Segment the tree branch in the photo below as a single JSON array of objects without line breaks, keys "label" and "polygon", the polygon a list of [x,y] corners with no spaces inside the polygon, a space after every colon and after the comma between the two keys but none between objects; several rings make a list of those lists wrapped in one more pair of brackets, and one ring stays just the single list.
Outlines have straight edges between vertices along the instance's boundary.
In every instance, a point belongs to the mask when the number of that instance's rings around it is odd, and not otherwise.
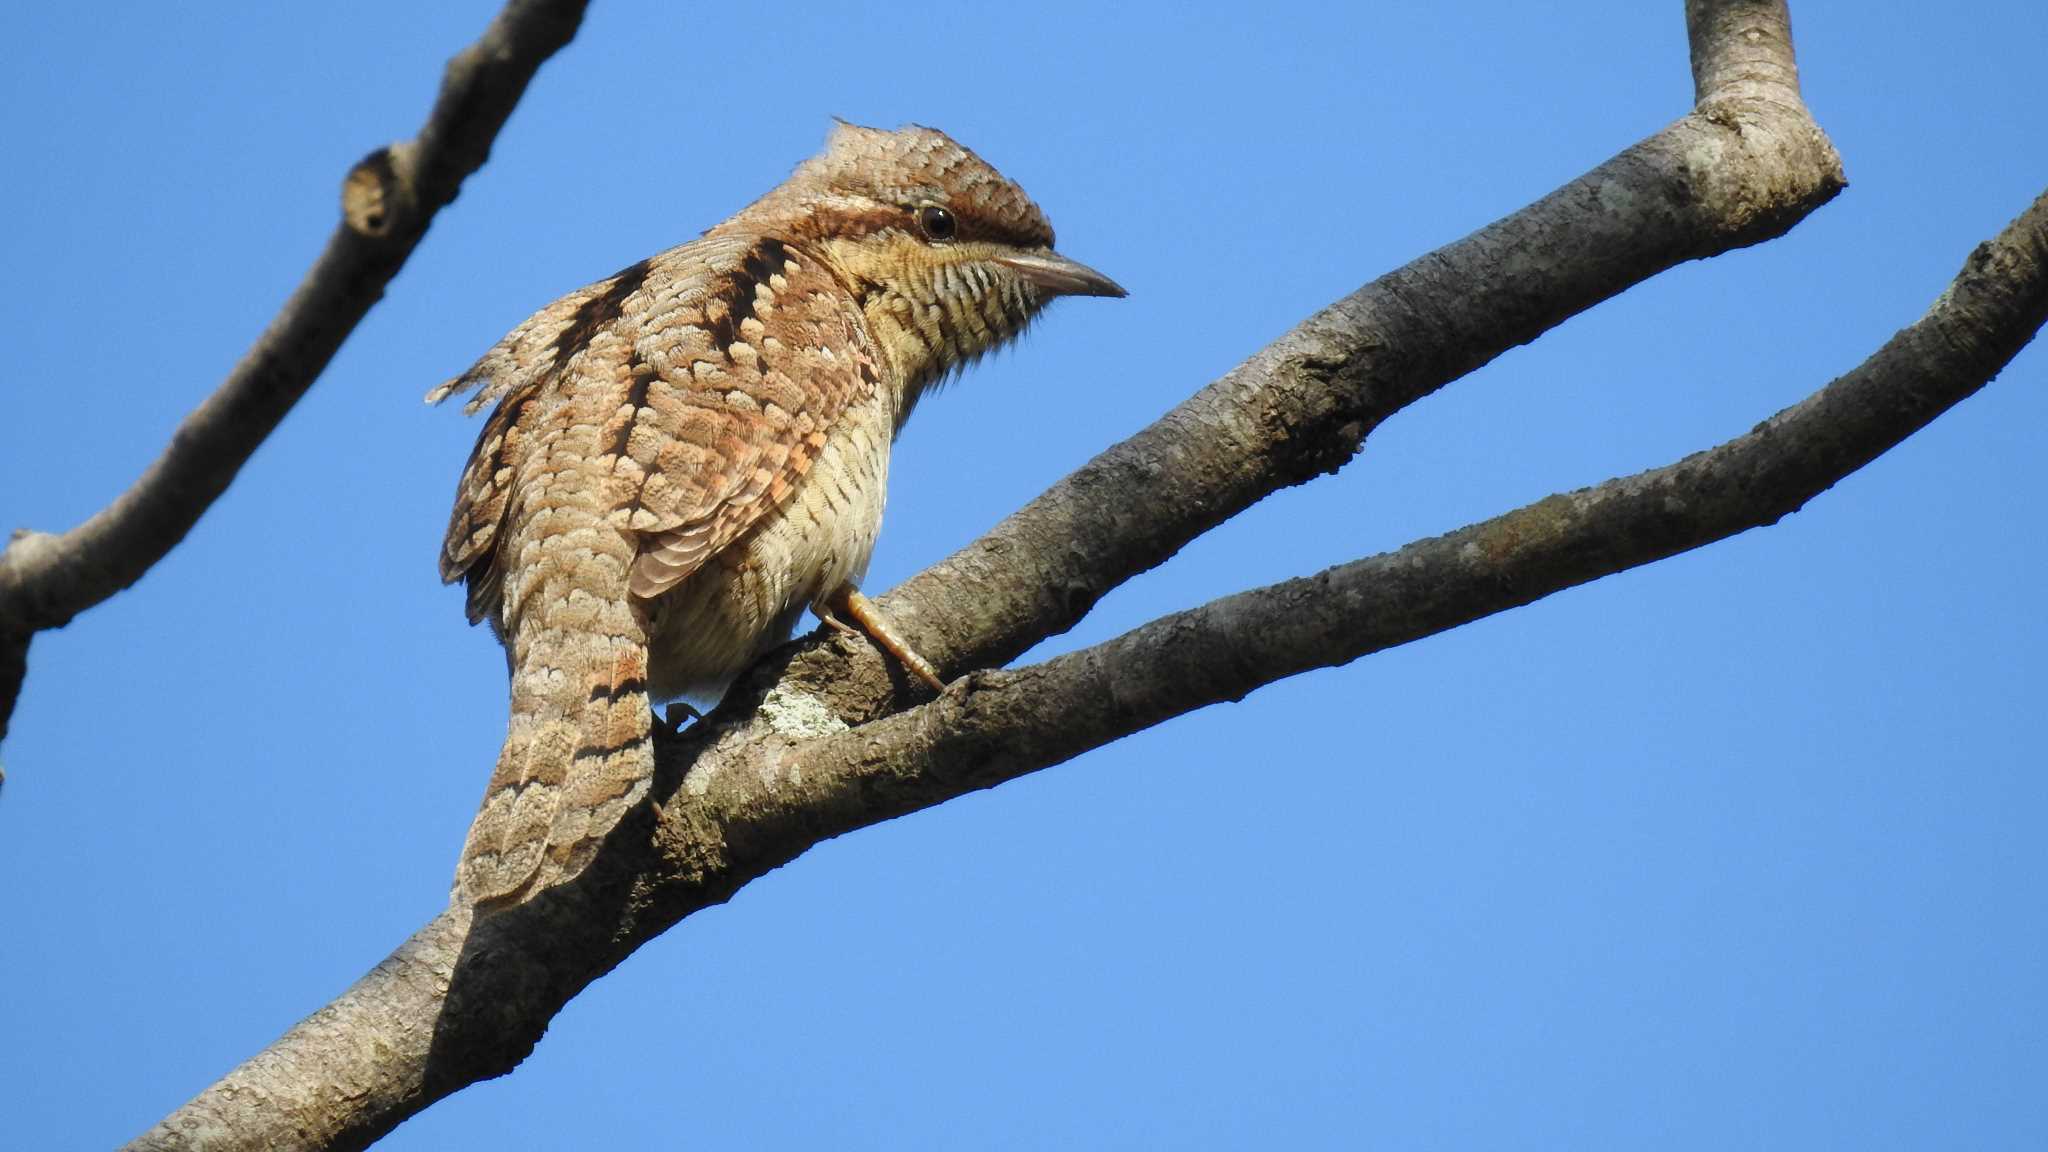
[{"label": "tree branch", "polygon": [[[1347,463],[1375,428],[1403,408],[1575,315],[1666,269],[1779,236],[1846,186],[1839,158],[1800,100],[1786,8],[1780,0],[1691,0],[1687,6],[1697,104],[1694,112],[1526,208],[1382,277],[1322,310],[1141,432],[1106,451],[955,555],[918,575],[879,602],[912,646],[949,672],[1000,665],[1078,622],[1100,597],[1274,491],[1329,473]],[[843,700],[856,723],[904,706],[905,694]],[[816,686],[845,681],[842,665],[800,661],[794,672]],[[890,684],[877,660],[863,665],[863,683]],[[1142,508],[1119,496],[1143,491]]]},{"label": "tree branch", "polygon": [[[1782,519],[1982,388],[2031,340],[2048,318],[2048,192],[1991,242],[1980,246],[1923,319],[1901,332],[1859,367],[1742,436],[1676,463],[1541,501],[1430,540],[1163,617],[1101,644],[1019,670],[976,673],[932,703],[808,745],[789,761],[786,775],[821,789],[907,812],[1038,770],[1157,723],[1307,670],[1335,666]],[[786,789],[772,782],[737,810],[757,810]]]},{"label": "tree branch", "polygon": [[416,138],[378,150],[354,167],[343,184],[343,219],[307,276],[221,386],[182,421],[165,450],[132,487],[76,528],[59,535],[17,531],[0,558],[0,739],[4,737],[25,674],[28,643],[36,631],[61,627],[81,612],[130,586],[179,543],[325,367],[423,237],[436,212],[455,199],[463,180],[483,164],[495,138],[541,63],[574,38],[586,0],[511,0],[478,40],[449,61],[435,105]]},{"label": "tree branch", "polygon": [[[653,805],[629,815],[582,877],[477,924],[460,905],[443,912],[355,986],[137,1140],[133,1148],[360,1148],[442,1096],[516,1066],[569,998],[659,932],[827,838],[1047,764],[1163,717],[1288,673],[1270,658],[1233,656],[1191,696],[1145,691],[1120,703],[1127,681],[1090,670],[1107,646],[1013,673],[980,673],[927,707],[892,717],[921,693],[866,647],[842,638],[811,638],[764,661],[710,720],[661,745]],[[883,605],[914,645],[948,669],[999,664],[1078,620],[1101,595],[1272,491],[1338,468],[1395,411],[1576,313],[1668,267],[1779,235],[1843,187],[1838,157],[1800,103],[1784,5],[1776,0],[1691,0],[1687,9],[1699,103],[1693,113],[1533,205],[1375,282],[1324,310],[1130,440],[1112,448],[973,544],[887,596]],[[1088,733],[1065,745],[1008,685],[1044,677],[1063,691],[1084,691],[1092,674],[1101,691]],[[1164,630],[1119,657],[1133,660],[1202,630],[1178,616],[1151,626]],[[1303,667],[1356,657],[1306,647]],[[1245,615],[1212,606],[1215,629]],[[1435,595],[1411,581],[1384,594]],[[1521,587],[1526,599],[1542,594],[1534,569]],[[1146,493],[1142,516],[1123,496]]]}]

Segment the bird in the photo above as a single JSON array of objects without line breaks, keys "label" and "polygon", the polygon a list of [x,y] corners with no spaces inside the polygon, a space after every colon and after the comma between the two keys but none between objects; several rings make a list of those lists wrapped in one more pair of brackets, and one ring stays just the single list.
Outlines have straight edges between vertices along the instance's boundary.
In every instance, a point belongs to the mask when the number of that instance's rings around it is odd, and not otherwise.
[{"label": "bird", "polygon": [[460,479],[439,563],[444,583],[464,582],[470,623],[488,621],[506,651],[511,686],[508,731],[463,849],[454,890],[484,912],[525,901],[582,873],[613,826],[646,796],[653,773],[654,702],[713,700],[759,655],[787,640],[806,607],[831,626],[865,633],[934,689],[945,683],[859,591],[881,524],[892,441],[925,393],[1016,336],[1056,297],[1126,295],[1112,279],[1057,252],[1047,216],[1018,185],[943,132],[916,124],[888,131],[836,121],[822,150],[755,202],[696,238],[553,301],[512,330],[462,374],[427,393],[430,404],[468,393],[467,413],[491,407]]}]

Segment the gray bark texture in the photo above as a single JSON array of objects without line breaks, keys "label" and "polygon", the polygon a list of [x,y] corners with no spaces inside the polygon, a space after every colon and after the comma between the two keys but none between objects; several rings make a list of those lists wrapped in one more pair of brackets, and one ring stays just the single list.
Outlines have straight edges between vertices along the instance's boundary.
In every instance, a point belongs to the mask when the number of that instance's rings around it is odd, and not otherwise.
[{"label": "gray bark texture", "polygon": [[[653,803],[629,816],[578,880],[480,923],[455,903],[339,997],[135,1141],[135,1149],[362,1148],[444,1095],[516,1067],[568,999],[662,931],[829,838],[1051,765],[1145,727],[1303,671],[1344,662],[1782,518],[1991,380],[2048,317],[2048,195],[1975,252],[1925,315],[1852,371],[1742,436],[1664,467],[1558,496],[1405,548],[1168,616],[1095,646],[1022,668],[969,673],[936,698],[860,641],[823,633],[773,653],[706,721],[661,742]],[[1391,414],[1580,311],[1670,267],[1778,236],[1845,186],[1837,156],[1800,101],[1786,9],[1781,0],[1688,0],[1697,105],[1690,114],[1523,210],[1373,282],[1318,313],[1131,439],[1112,447],[962,551],[909,581],[880,602],[913,644],[944,668],[995,668],[1078,621],[1101,596],[1273,491],[1339,468]]]}]

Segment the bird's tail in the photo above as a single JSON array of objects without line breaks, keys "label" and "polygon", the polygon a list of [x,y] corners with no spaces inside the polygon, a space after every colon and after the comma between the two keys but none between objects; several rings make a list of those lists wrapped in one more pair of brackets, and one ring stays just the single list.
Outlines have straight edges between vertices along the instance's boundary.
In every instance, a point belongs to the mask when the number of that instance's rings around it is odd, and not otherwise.
[{"label": "bird's tail", "polygon": [[479,905],[513,903],[576,875],[585,867],[600,841],[647,790],[653,772],[652,721],[647,693],[647,641],[644,620],[621,586],[611,599],[592,596],[579,580],[565,589],[532,588],[527,610],[511,613],[505,624],[512,665],[510,719],[507,736],[479,811],[470,829],[459,867],[460,886]]}]

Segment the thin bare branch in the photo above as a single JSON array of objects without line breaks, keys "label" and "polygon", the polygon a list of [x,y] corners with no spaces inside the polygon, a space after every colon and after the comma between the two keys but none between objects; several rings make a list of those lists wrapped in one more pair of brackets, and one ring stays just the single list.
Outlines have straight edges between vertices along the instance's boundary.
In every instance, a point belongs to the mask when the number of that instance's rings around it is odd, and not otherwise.
[{"label": "thin bare branch", "polygon": [[416,138],[380,149],[355,166],[343,184],[343,220],[301,284],[222,385],[183,420],[163,453],[128,490],[80,525],[60,535],[18,531],[0,558],[0,739],[4,736],[25,673],[28,642],[36,631],[61,627],[78,614],[130,586],[179,543],[325,367],[423,237],[435,213],[455,198],[464,179],[485,163],[493,141],[541,63],[574,38],[587,0],[511,0],[478,40],[449,61],[435,106]]}]

